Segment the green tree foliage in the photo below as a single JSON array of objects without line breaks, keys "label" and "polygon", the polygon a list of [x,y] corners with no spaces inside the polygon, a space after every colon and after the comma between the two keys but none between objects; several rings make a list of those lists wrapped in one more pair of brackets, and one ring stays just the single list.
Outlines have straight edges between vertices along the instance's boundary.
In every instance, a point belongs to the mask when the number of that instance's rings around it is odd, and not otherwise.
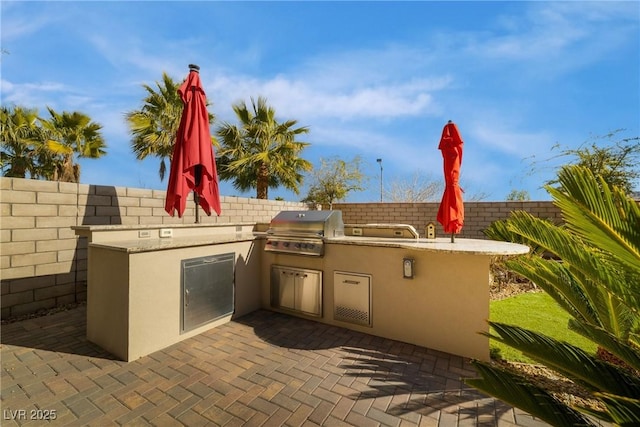
[{"label": "green tree foliage", "polygon": [[49,120],[43,120],[42,124],[48,134],[47,147],[60,159],[54,163],[53,180],[68,182],[80,182],[80,167],[75,158],[98,158],[106,154],[106,145],[101,132],[102,125],[92,121],[90,117],[80,112],[66,112],[58,113],[47,107],[50,116]]},{"label": "green tree foliage", "polygon": [[[571,164],[585,167],[591,170],[596,176],[600,176],[608,185],[618,187],[630,195],[637,186],[640,175],[640,137],[626,137],[620,139],[618,135],[624,130],[616,130],[604,136],[594,136],[576,149],[566,148],[557,143],[551,150],[558,153],[549,160],[563,159],[565,164]],[[550,185],[558,185],[559,181],[555,179],[546,183]]]},{"label": "green tree foliage", "polygon": [[509,201],[527,201],[531,200],[530,196],[527,190],[518,190],[514,189],[507,195],[506,200]]},{"label": "green tree foliage", "polygon": [[[565,225],[556,225],[523,212],[514,212],[509,219],[496,225],[495,235],[512,236],[539,249],[533,254],[505,262],[510,269],[534,282],[556,300],[559,305],[571,315],[569,327],[600,347],[598,355],[588,354],[576,347],[531,330],[496,322],[490,322],[495,332],[493,338],[521,351],[527,356],[583,386],[602,404],[602,410],[593,410],[577,404],[570,406],[546,391],[534,385],[528,378],[512,373],[490,363],[476,362],[481,378],[465,380],[469,384],[524,410],[551,424],[561,426],[594,425],[585,413],[604,421],[620,425],[640,425],[640,286],[640,207],[619,187],[610,186],[602,176],[597,176],[588,168],[574,165],[562,168],[558,175],[558,188],[547,186],[556,206],[561,209]],[[540,253],[552,254],[543,258]]]},{"label": "green tree foliage", "polygon": [[[142,160],[149,156],[160,158],[159,176],[163,181],[167,168],[166,160],[171,160],[173,149],[183,110],[183,102],[178,92],[181,83],[176,82],[169,76],[163,72],[161,81],[155,83],[155,88],[146,84],[142,86],[147,94],[140,109],[128,112],[125,116],[132,136],[131,147],[138,160]],[[214,124],[215,116],[209,112],[209,123]],[[214,137],[212,135],[212,144],[217,145]]]},{"label": "green tree foliage", "polygon": [[350,192],[363,190],[361,184],[364,177],[360,169],[361,159],[358,155],[348,162],[336,156],[327,159],[320,159],[320,167],[313,169],[310,175],[310,185],[308,195],[301,201],[309,203],[329,205],[331,207],[334,202],[344,200]]},{"label": "green tree foliage", "polygon": [[80,170],[75,158],[98,158],[105,154],[105,142],[101,133],[102,125],[92,121],[90,117],[80,112],[68,112],[58,113],[48,107],[49,119],[40,118],[36,109],[25,108],[20,106],[10,107],[3,106],[0,112],[2,145],[1,155],[3,172],[5,176],[79,182]]},{"label": "green tree foliage", "polygon": [[26,178],[28,173],[32,177],[37,177],[40,173],[38,159],[38,153],[44,149],[42,131],[39,121],[37,110],[18,106],[14,107],[1,106],[0,111],[0,135],[2,146],[0,153],[0,160],[4,176]]},{"label": "green tree foliage", "polygon": [[221,138],[221,146],[218,152],[217,166],[220,179],[233,181],[234,187],[242,192],[255,188],[257,199],[268,199],[268,189],[282,186],[299,194],[299,188],[303,181],[303,172],[311,169],[311,163],[299,157],[302,150],[310,144],[296,140],[297,136],[308,132],[308,127],[296,127],[297,120],[277,121],[275,109],[268,105],[266,98],[259,97],[256,103],[252,97],[250,109],[244,102],[234,103],[233,108],[239,123],[235,125],[223,122],[216,134]]}]

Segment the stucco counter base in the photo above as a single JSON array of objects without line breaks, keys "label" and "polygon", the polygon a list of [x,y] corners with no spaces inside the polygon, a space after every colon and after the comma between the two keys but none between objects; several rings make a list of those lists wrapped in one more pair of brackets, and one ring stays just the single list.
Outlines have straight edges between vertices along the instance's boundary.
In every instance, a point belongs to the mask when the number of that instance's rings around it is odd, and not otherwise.
[{"label": "stucco counter base", "polygon": [[[406,342],[466,357],[482,360],[489,360],[489,338],[481,333],[488,332],[489,307],[490,263],[494,257],[525,254],[529,251],[528,247],[517,244],[484,240],[458,239],[453,243],[444,238],[435,240],[355,237],[328,238],[325,248],[325,255],[322,260],[315,261],[324,272],[323,301],[323,315],[318,321],[374,335]],[[334,272],[362,275],[371,277],[371,326],[364,326],[338,320],[334,314],[336,306],[334,299],[336,286]],[[293,257],[280,254],[271,256],[266,255],[262,270],[263,280],[266,284],[270,264],[290,265],[299,261]],[[413,261],[413,278],[405,278],[403,272],[403,262],[406,258]],[[268,307],[268,295],[263,288],[263,306]]]},{"label": "stucco counter base", "polygon": [[[260,254],[254,250],[254,236],[231,234],[199,239],[185,238],[141,241],[114,241],[89,244],[88,292],[87,301],[87,338],[122,360],[131,361],[171,345],[229,321],[233,317],[244,315],[260,308],[260,287],[259,278]],[[181,332],[181,260],[218,255],[234,252],[234,313],[185,332]]]}]

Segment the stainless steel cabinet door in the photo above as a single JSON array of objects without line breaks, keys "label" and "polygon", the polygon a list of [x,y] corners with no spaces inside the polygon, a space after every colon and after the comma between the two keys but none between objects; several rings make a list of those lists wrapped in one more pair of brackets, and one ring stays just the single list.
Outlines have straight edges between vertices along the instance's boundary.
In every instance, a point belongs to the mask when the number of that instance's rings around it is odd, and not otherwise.
[{"label": "stainless steel cabinet door", "polygon": [[282,308],[294,310],[296,307],[296,300],[295,296],[296,286],[296,276],[290,269],[276,269],[278,285],[275,289],[278,305]]},{"label": "stainless steel cabinet door", "polygon": [[317,270],[300,269],[292,267],[278,266],[273,265],[271,271],[271,305],[277,308],[295,311],[314,316],[321,316],[322,312],[322,272]]},{"label": "stainless steel cabinet door", "polygon": [[190,259],[186,259],[181,262],[182,288],[182,321],[181,330],[185,332],[234,312],[234,269],[235,253],[227,253]]},{"label": "stainless steel cabinet door", "polygon": [[316,316],[321,314],[321,272],[306,270],[301,272],[296,272],[296,293],[295,291],[296,302],[295,306],[297,310]]}]

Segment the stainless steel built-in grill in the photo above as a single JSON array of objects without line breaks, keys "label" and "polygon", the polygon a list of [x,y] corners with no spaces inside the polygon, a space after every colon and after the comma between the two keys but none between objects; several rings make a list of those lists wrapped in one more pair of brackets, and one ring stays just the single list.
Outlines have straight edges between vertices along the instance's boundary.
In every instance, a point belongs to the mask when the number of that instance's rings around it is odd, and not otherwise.
[{"label": "stainless steel built-in grill", "polygon": [[344,225],[341,211],[323,210],[319,211],[282,211],[275,216],[270,223],[270,227],[267,231],[267,238],[265,246],[265,251],[315,256],[322,256],[324,252],[324,239],[328,237],[339,237],[344,236]]}]

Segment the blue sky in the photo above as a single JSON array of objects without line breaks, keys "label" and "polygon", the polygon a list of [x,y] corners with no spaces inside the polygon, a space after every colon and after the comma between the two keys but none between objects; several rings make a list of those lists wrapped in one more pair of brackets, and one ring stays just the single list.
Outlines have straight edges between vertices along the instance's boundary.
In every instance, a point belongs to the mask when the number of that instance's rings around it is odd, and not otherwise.
[{"label": "blue sky", "polygon": [[[141,107],[145,94],[141,84],[155,85],[165,71],[178,82],[186,76],[189,62],[200,65],[203,84],[217,120],[235,122],[231,104],[264,95],[276,110],[278,120],[295,119],[311,131],[301,139],[312,144],[302,155],[317,166],[321,158],[339,156],[346,160],[361,156],[367,190],[349,195],[348,201],[379,201],[380,169],[376,159],[382,158],[384,187],[420,176],[427,180],[442,180],[442,159],[437,147],[443,127],[450,118],[457,124],[465,142],[461,184],[469,198],[484,193],[486,200],[504,200],[512,189],[527,190],[533,199],[549,199],[541,184],[552,176],[551,148],[556,142],[571,148],[620,128],[619,137],[640,136],[640,2],[244,2],[172,1],[108,2],[9,2],[1,2],[1,80],[1,103],[37,108],[44,117],[47,105],[58,111],[81,111],[102,125],[109,155],[97,160],[82,160],[81,182],[91,184],[167,189],[158,176],[159,159],[137,160],[132,153],[124,113]],[[304,188],[299,196],[283,190],[270,190],[269,196],[299,201],[306,193]],[[229,182],[221,182],[221,195],[252,197],[255,193],[238,193]]]}]

